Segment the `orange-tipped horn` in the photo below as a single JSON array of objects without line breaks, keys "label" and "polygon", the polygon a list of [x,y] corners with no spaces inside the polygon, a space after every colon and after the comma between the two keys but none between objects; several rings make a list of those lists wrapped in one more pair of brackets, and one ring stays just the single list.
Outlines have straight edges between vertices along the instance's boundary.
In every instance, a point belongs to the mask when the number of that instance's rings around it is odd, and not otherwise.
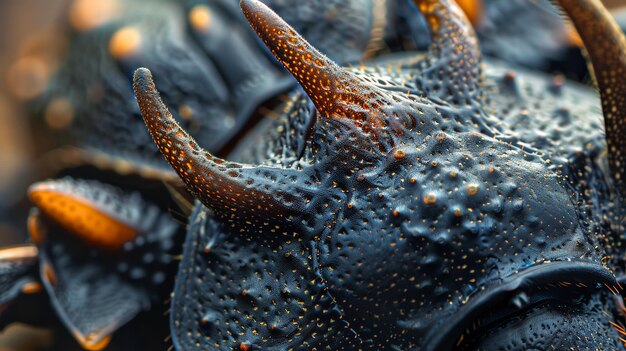
[{"label": "orange-tipped horn", "polygon": [[[117,193],[112,192],[112,188],[87,184],[67,179],[38,182],[30,186],[28,190],[28,195],[31,200],[44,215],[60,225],[70,233],[89,244],[104,250],[113,252],[119,250],[125,243],[134,239],[140,230],[136,226],[136,219],[128,212],[115,212],[115,204],[119,205],[122,200]],[[39,214],[29,217],[31,238],[38,244],[44,239]]]},{"label": "orange-tipped horn", "polygon": [[329,118],[348,118],[358,121],[364,121],[367,117],[367,113],[383,103],[376,101],[382,99],[381,93],[377,87],[362,80],[333,62],[312,46],[281,18],[264,4],[256,0],[241,0],[240,4],[247,19],[252,27],[277,59],[284,65],[297,80],[323,116]]},{"label": "orange-tipped horn", "polygon": [[626,133],[626,40],[621,30],[610,14],[599,0],[558,0],[558,4],[566,11],[576,28],[588,53],[593,74],[601,96],[608,150],[609,165],[613,179],[616,183],[624,201],[626,197],[626,141],[624,137]]},{"label": "orange-tipped horn", "polygon": [[156,88],[150,70],[141,67],[134,74],[134,88],[142,116],[156,144],[169,163],[185,183],[190,191],[205,205],[213,210],[222,220],[245,231],[251,231],[252,227],[265,226],[275,227],[278,223],[286,223],[285,219],[302,209],[304,195],[295,189],[294,177],[301,177],[298,171],[269,167],[258,167],[229,162],[215,157],[200,147],[193,138],[182,129],[172,116],[162,101]]},{"label": "orange-tipped horn", "polygon": [[423,75],[422,86],[430,95],[435,94],[444,99],[451,99],[456,105],[465,104],[470,105],[479,93],[481,55],[477,38],[470,21],[454,0],[413,0],[426,19],[432,34],[432,43],[427,61],[423,65]]}]

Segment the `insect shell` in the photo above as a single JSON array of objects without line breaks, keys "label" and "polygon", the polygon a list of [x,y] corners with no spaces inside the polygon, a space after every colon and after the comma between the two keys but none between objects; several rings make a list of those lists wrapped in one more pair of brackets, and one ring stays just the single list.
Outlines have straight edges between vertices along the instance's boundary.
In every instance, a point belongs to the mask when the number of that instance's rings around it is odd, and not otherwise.
[{"label": "insect shell", "polygon": [[[433,43],[427,56],[407,58],[397,66],[365,68],[361,71],[341,68],[321,54],[271,10],[256,0],[241,0],[244,14],[261,39],[298,81],[309,98],[298,98],[268,144],[270,158],[259,164],[228,162],[206,152],[175,122],[160,99],[149,70],[139,69],[135,74],[135,90],[143,118],[163,155],[202,204],[193,214],[172,301],[171,327],[174,345],[180,350],[216,348],[222,350],[516,350],[537,349],[612,350],[622,348],[613,300],[621,288],[613,272],[622,273],[619,223],[623,193],[622,94],[620,75],[626,65],[624,38],[598,2],[567,0],[560,1],[586,43],[600,89],[606,134],[606,144],[597,120],[601,117],[589,94],[563,87],[561,81],[532,94],[533,84],[521,87],[513,74],[498,73],[498,67],[486,62],[482,69],[477,42],[467,20],[452,1],[415,1],[431,26]],[[565,122],[561,127],[538,131],[537,127],[561,117]]]},{"label": "insect shell", "polygon": [[[159,207],[145,200],[137,192],[133,193],[93,180],[77,180],[67,178],[36,183],[29,188],[29,197],[36,206],[31,212],[27,226],[34,244],[0,250],[0,265],[2,280],[0,302],[4,308],[0,320],[3,327],[10,323],[21,322],[55,329],[54,349],[127,350],[143,347],[150,349],[160,349],[167,334],[167,325],[163,319],[163,302],[169,295],[176,266],[173,254],[178,253],[182,227]],[[71,340],[53,317],[55,314],[76,341]],[[117,338],[112,341],[112,334],[132,320],[136,321],[116,334]]]},{"label": "insect shell", "polygon": [[[52,133],[57,144],[78,148],[80,160],[74,163],[93,165],[125,174],[134,173],[146,178],[169,179],[165,171],[171,172],[152,143],[142,123],[129,80],[139,64],[149,68],[159,75],[157,81],[163,88],[164,96],[172,102],[172,111],[182,124],[212,152],[224,150],[255,114],[256,109],[286,91],[293,89],[295,82],[269,54],[250,29],[236,3],[230,0],[205,1],[131,0],[118,3],[118,12],[94,24],[76,14],[67,56],[63,65],[39,103],[44,111],[61,102],[71,106],[75,119],[65,127],[46,131],[48,139]],[[296,23],[308,37],[329,52],[340,62],[356,60],[366,48],[375,20],[371,0],[328,1],[300,2],[272,0],[267,2]],[[333,14],[327,20],[323,14]]]},{"label": "insect shell", "polygon": [[[167,324],[162,303],[170,294],[183,226],[172,220],[166,211],[172,209],[172,198],[160,181],[179,181],[153,145],[141,119],[129,80],[139,61],[163,77],[158,83],[167,87],[166,99],[179,101],[175,105],[179,119],[211,150],[221,150],[247,122],[259,104],[296,84],[271,56],[249,27],[237,5],[231,1],[150,1],[128,1],[119,5],[119,13],[96,23],[84,22],[90,18],[73,17],[72,43],[65,63],[40,103],[68,107],[76,118],[54,125],[63,132],[55,137],[58,145],[72,145],[59,151],[55,160],[68,158],[70,162],[54,162],[58,172],[74,177],[35,183],[29,190],[30,201],[35,205],[28,222],[33,245],[3,250],[0,254],[0,305],[8,308],[0,317],[0,325],[23,322],[62,329],[55,337],[54,349],[122,350],[157,349],[166,344],[162,324]],[[339,7],[332,1],[289,4],[282,1],[272,2],[317,43],[335,54],[338,61],[352,59],[365,49],[373,19],[371,2],[366,0],[347,0]],[[32,299],[47,309],[30,317]],[[319,21],[321,15],[332,12],[341,20]],[[68,330],[78,343],[66,337]],[[308,12],[309,23],[300,16]],[[83,181],[76,177],[99,179]],[[323,37],[318,31],[329,31]]]}]

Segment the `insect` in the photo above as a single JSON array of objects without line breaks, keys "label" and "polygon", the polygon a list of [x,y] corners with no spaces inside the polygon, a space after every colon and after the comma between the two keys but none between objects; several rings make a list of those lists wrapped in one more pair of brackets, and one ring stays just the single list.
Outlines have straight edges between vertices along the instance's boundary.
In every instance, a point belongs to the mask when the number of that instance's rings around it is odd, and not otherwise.
[{"label": "insect", "polygon": [[[250,30],[235,2],[227,0],[209,1],[136,1],[120,2],[118,12],[103,21],[90,24],[88,15],[75,15],[72,42],[65,61],[39,103],[44,114],[59,104],[69,105],[75,118],[59,127],[52,119],[52,128],[44,128],[45,133],[57,135],[55,146],[71,146],[68,158],[78,165],[88,164],[126,174],[136,174],[149,179],[169,179],[168,169],[143,126],[129,81],[134,70],[141,64],[159,73],[159,81],[165,88],[165,96],[176,103],[172,106],[175,114],[190,132],[214,152],[226,152],[237,133],[244,132],[250,119],[258,118],[260,106],[273,107],[281,93],[294,89],[295,81],[283,71]],[[339,6],[333,1],[300,2],[268,1],[302,29],[310,39],[334,54],[334,58],[340,62],[355,61],[369,44],[375,15],[369,0],[344,0]],[[323,15],[340,17],[326,20]],[[84,58],[84,52],[89,52],[89,59]],[[171,64],[174,57],[178,64]]]},{"label": "insect", "polygon": [[[39,295],[44,288],[56,313],[82,347],[89,350],[99,350],[109,345],[112,333],[145,311],[152,311],[149,334],[153,342],[146,344],[144,333],[142,345],[161,345],[167,335],[166,323],[159,323],[162,303],[168,296],[176,266],[173,257],[178,250],[182,227],[158,206],[146,201],[136,192],[129,192],[92,180],[76,180],[67,178],[36,183],[29,190],[29,197],[37,207],[32,210],[28,221],[29,231],[34,245],[5,249],[2,253],[4,293],[0,302],[5,306],[12,306],[15,312],[10,322],[23,321],[46,325],[52,324],[42,316],[33,318],[20,312],[32,302],[22,296]],[[125,341],[131,348],[138,347],[130,336]],[[68,349],[68,345],[56,345]]]},{"label": "insect", "polygon": [[[297,80],[305,94],[294,92],[278,120],[255,127],[264,147],[237,148],[231,158],[240,162],[221,160],[198,145],[220,149],[197,133],[198,143],[175,121],[160,98],[148,69],[137,70],[134,83],[140,111],[161,153],[200,202],[192,215],[172,300],[170,322],[173,345],[178,349],[279,350],[520,349],[536,348],[611,349],[621,348],[620,269],[621,166],[617,95],[621,90],[610,77],[621,69],[622,36],[614,30],[602,9],[590,1],[561,1],[586,41],[596,73],[604,104],[607,139],[601,133],[601,114],[589,90],[556,80],[549,82],[529,72],[510,72],[506,66],[482,58],[469,23],[454,2],[414,0],[432,30],[432,42],[428,55],[406,53],[382,57],[360,68],[344,69],[325,57],[265,5],[253,0],[242,0],[243,13],[266,46]],[[107,346],[111,332],[133,317],[143,304],[160,300],[171,267],[170,252],[180,228],[163,214],[160,207],[97,182],[68,179],[36,184],[30,194],[40,212],[32,212],[30,231],[39,247],[39,272],[58,312],[84,347],[96,350]],[[35,288],[33,247],[23,247],[19,262],[6,255],[13,274],[2,303]],[[91,291],[113,299],[95,299],[107,314],[85,317]],[[616,52],[602,53],[597,37],[607,38]],[[119,63],[129,71],[137,58],[130,55]],[[105,224],[84,227],[85,218]],[[77,299],[62,298],[82,290]],[[101,150],[118,152],[110,145]]]},{"label": "insect", "polygon": [[[264,160],[225,161],[202,149],[174,120],[159,96],[149,71],[141,68],[135,74],[135,90],[142,115],[160,151],[201,204],[192,215],[172,302],[171,322],[173,342],[177,349],[266,350],[426,350],[619,349],[624,327],[614,321],[620,315],[613,299],[622,287],[613,274],[621,271],[619,226],[623,193],[623,147],[621,139],[622,83],[617,78],[624,68],[625,40],[597,1],[560,0],[586,43],[601,94],[607,145],[598,124],[599,111],[585,106],[586,95],[555,81],[540,92],[517,85],[516,77],[486,63],[481,71],[481,56],[471,27],[453,1],[415,1],[432,29],[433,43],[426,57],[405,57],[386,69],[379,66],[353,70],[341,68],[321,54],[264,4],[254,0],[241,0],[242,11],[264,43],[298,81],[308,98],[299,97],[266,145],[270,157]],[[548,136],[535,129],[559,117],[586,130],[554,128]],[[577,108],[560,106],[559,100]],[[560,146],[565,137],[571,144]]]}]

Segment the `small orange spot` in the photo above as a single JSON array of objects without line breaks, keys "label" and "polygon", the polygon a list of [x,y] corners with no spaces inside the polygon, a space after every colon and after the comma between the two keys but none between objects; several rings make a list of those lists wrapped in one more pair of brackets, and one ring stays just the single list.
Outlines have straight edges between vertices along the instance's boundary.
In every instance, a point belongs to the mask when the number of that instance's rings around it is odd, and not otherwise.
[{"label": "small orange spot", "polygon": [[112,336],[108,335],[94,342],[95,335],[89,335],[85,337],[76,336],[79,343],[85,350],[90,351],[99,351],[105,349],[110,343]]},{"label": "small orange spot", "polygon": [[437,198],[435,194],[433,193],[428,193],[424,198],[423,200],[426,205],[432,205],[436,204],[437,200]]},{"label": "small orange spot", "polygon": [[412,178],[409,178],[409,183],[414,184],[416,183],[416,179],[414,177],[410,177]]},{"label": "small orange spot", "polygon": [[248,351],[250,350],[250,346],[245,343],[241,342],[243,343],[240,343],[239,348],[241,351]]},{"label": "small orange spot", "polygon": [[122,159],[117,159],[112,163],[112,167],[115,172],[121,175],[127,175],[132,173],[135,169],[135,165],[132,163],[126,160]]},{"label": "small orange spot", "polygon": [[460,217],[462,216],[462,212],[459,208],[455,208],[454,211],[454,216],[456,217]]},{"label": "small orange spot", "polygon": [[27,294],[35,294],[40,292],[44,289],[43,288],[40,283],[36,282],[30,282],[25,284],[22,288],[22,293]]},{"label": "small orange spot", "polygon": [[510,70],[506,72],[504,78],[505,80],[510,82],[515,80],[517,73],[514,71]]},{"label": "small orange spot", "polygon": [[466,189],[467,194],[471,196],[476,195],[478,192],[478,185],[474,184],[471,184],[467,186]]},{"label": "small orange spot", "polygon": [[38,249],[33,245],[23,245],[19,246],[0,248],[0,260],[16,260],[21,261],[36,260],[38,255]]},{"label": "small orange spot", "polygon": [[399,216],[399,212],[397,209],[393,211],[393,215],[394,217],[398,217]]},{"label": "small orange spot", "polygon": [[191,120],[191,119],[193,116],[193,110],[189,105],[185,104],[183,104],[179,109],[179,113],[182,119],[187,120]]},{"label": "small orange spot", "polygon": [[75,0],[70,7],[69,20],[73,28],[79,31],[88,31],[106,23],[119,12],[118,2],[115,0]]},{"label": "small orange spot", "polygon": [[244,297],[248,295],[248,294],[247,290],[244,289],[241,294],[243,295],[241,296],[245,296]]},{"label": "small orange spot", "polygon": [[113,34],[113,35],[109,42],[109,53],[115,58],[122,58],[134,55],[138,52],[142,42],[141,34],[135,27],[123,27]]},{"label": "small orange spot", "polygon": [[28,218],[27,225],[30,237],[33,242],[38,245],[42,244],[47,234],[47,231],[44,224],[41,221],[40,215],[39,215],[38,211],[30,214]]},{"label": "small orange spot", "polygon": [[205,31],[205,32],[209,30],[211,25],[211,13],[208,7],[204,5],[198,5],[193,7],[189,13],[188,18],[190,23],[193,28],[199,31]]},{"label": "small orange spot", "polygon": [[396,149],[394,153],[394,158],[399,159],[403,159],[405,156],[405,151],[401,149]]},{"label": "small orange spot", "polygon": [[43,267],[43,271],[45,279],[53,286],[57,284],[57,276],[55,271],[51,264],[49,262],[45,262]]},{"label": "small orange spot", "polygon": [[493,167],[490,167],[488,170],[489,173],[493,173],[495,171]]},{"label": "small orange spot", "polygon": [[444,132],[438,132],[436,135],[436,139],[441,143],[442,143],[444,139],[445,141],[446,135]]},{"label": "small orange spot", "polygon": [[55,98],[48,104],[43,115],[47,125],[52,129],[56,129],[57,130],[67,128],[72,122],[74,118],[74,109],[69,101],[65,98]]}]

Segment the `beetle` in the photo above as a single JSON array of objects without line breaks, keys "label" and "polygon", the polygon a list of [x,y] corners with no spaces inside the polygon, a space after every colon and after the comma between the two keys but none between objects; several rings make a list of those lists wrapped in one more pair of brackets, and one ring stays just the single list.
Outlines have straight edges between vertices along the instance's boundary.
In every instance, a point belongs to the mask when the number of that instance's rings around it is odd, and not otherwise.
[{"label": "beetle", "polygon": [[[145,332],[136,323],[133,332],[122,339],[127,350],[140,346],[156,348],[167,335],[166,323],[161,323],[162,303],[169,295],[176,264],[174,257],[178,252],[183,227],[156,205],[143,199],[139,193],[126,191],[94,180],[80,180],[65,178],[34,183],[29,190],[29,196],[34,205],[28,220],[28,228],[33,244],[2,250],[2,294],[0,302],[5,308],[0,322],[4,325],[18,321],[39,325],[57,327],[42,301],[49,297],[52,308],[82,348],[89,350],[99,350],[109,346],[113,333],[133,319],[137,319],[150,326]],[[57,337],[54,344],[56,348],[73,349],[73,345],[62,337]],[[29,308],[33,303],[39,309],[33,313]]]},{"label": "beetle", "polygon": [[[620,317],[613,298],[622,289],[614,273],[623,271],[620,258],[623,185],[622,95],[620,76],[626,66],[624,38],[598,1],[560,0],[586,44],[600,91],[606,138],[594,118],[601,119],[598,109],[583,110],[593,94],[570,92],[558,81],[533,97],[531,85],[520,91],[513,73],[494,77],[497,69],[481,63],[481,53],[468,21],[453,1],[414,0],[429,24],[433,40],[428,54],[396,61],[388,66],[346,70],[322,55],[268,7],[255,0],[240,1],[247,20],[274,55],[294,76],[308,97],[299,97],[266,146],[270,157],[258,164],[224,161],[205,150],[174,121],[158,94],[149,69],[136,70],[134,86],[141,113],[157,147],[201,204],[192,215],[172,301],[171,330],[176,349],[265,350],[426,350],[619,349],[624,327],[612,320]],[[568,121],[568,130],[555,129],[551,135],[536,132],[536,127],[560,117]],[[542,106],[541,100],[569,102],[574,108]],[[539,109],[516,111],[515,119],[505,117],[519,106]],[[559,137],[575,144],[561,147]]]},{"label": "beetle", "polygon": [[[142,69],[135,74],[135,88],[140,110],[161,152],[205,206],[198,205],[192,217],[172,303],[171,325],[174,345],[179,349],[301,349],[496,349],[499,344],[525,349],[530,345],[617,347],[620,324],[613,329],[605,312],[617,315],[609,293],[622,289],[612,273],[621,267],[619,260],[606,261],[607,253],[619,258],[619,203],[614,203],[615,189],[604,161],[614,170],[621,161],[603,157],[604,140],[598,132],[599,124],[563,107],[552,110],[550,103],[561,98],[594,117],[600,117],[588,90],[555,81],[535,94],[532,89],[546,83],[527,72],[520,79],[496,62],[486,61],[484,77],[480,67],[481,55],[468,22],[453,3],[445,1],[415,1],[434,32],[430,55],[407,54],[382,58],[362,68],[345,70],[323,56],[266,7],[255,1],[242,1],[245,15],[270,50],[297,79],[307,96],[294,92],[280,120],[259,127],[265,148],[240,148],[232,156],[244,163],[227,162],[203,150],[177,125],[159,99],[149,71]],[[116,193],[102,184],[66,180],[33,186],[31,198],[45,214],[33,213],[31,234],[48,225],[65,233],[41,246],[42,277],[54,301],[57,297],[50,267],[53,246],[71,245],[70,260],[84,247],[122,245],[133,240],[126,237],[112,244],[97,228],[76,229],[81,211],[56,212],[60,209],[40,200],[41,192],[77,206],[93,200],[91,193]],[[62,316],[67,307],[56,301],[58,311],[86,348],[105,347],[109,334],[129,317],[115,318],[95,327],[96,335],[77,327],[73,316]],[[112,213],[96,200],[94,216],[106,214],[116,228],[129,228],[119,214],[136,207],[120,205],[121,213]],[[564,322],[563,315],[571,315],[564,339],[535,329],[555,328]],[[139,61],[131,56],[119,62],[127,70]],[[569,125],[566,131],[550,122],[556,118]],[[82,242],[64,244],[67,232]],[[103,253],[96,253],[96,267],[101,268]],[[71,270],[61,270],[71,282],[74,278]],[[536,135],[540,125],[551,133]],[[28,286],[31,280],[9,287]],[[161,222],[157,228],[174,228]],[[202,144],[215,140],[200,138]]]},{"label": "beetle", "polygon": [[[3,297],[0,303],[5,309],[3,325],[17,321],[56,326],[53,318],[30,315],[28,305],[35,299],[44,306],[48,297],[56,314],[83,349],[136,349],[136,341],[148,338],[160,344],[166,335],[160,335],[162,303],[167,297],[180,248],[180,225],[167,219],[173,203],[170,194],[160,181],[176,184],[176,179],[151,143],[140,119],[130,84],[125,84],[138,62],[175,79],[159,81],[170,86],[169,96],[178,101],[178,117],[212,150],[226,149],[262,105],[271,106],[279,93],[292,87],[296,82],[279,68],[248,27],[236,4],[230,1],[190,1],[179,3],[165,1],[129,2],[118,4],[117,12],[93,19],[84,9],[71,8],[72,41],[64,64],[36,105],[40,105],[56,146],[64,147],[54,151],[52,175],[69,178],[34,183],[27,193],[36,207],[29,216],[29,234],[34,244],[6,250],[3,275]],[[289,4],[278,1],[276,5],[318,44],[334,52],[338,61],[353,60],[369,43],[375,15],[369,0],[347,0],[338,4],[329,2]],[[156,27],[164,34],[158,41],[148,40]],[[76,347],[62,339],[54,347],[67,349]],[[140,320],[130,325],[131,332],[117,331],[133,319]],[[140,324],[148,333],[132,333]],[[329,13],[340,18],[323,20]],[[58,106],[66,107],[58,117]],[[176,64],[170,63],[170,57],[177,57]],[[113,332],[122,335],[112,340]],[[202,89],[202,94],[191,94]]]}]

